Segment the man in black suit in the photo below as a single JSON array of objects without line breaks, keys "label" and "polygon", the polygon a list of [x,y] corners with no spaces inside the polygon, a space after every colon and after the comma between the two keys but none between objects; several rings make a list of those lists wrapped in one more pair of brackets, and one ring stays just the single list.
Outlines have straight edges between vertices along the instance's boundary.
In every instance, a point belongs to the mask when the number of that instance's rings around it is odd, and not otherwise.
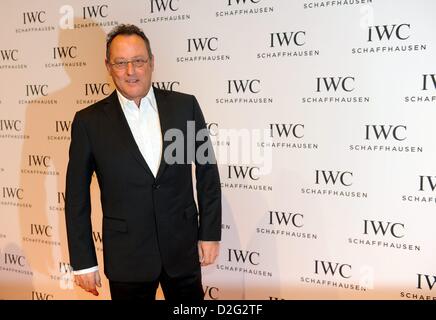
[{"label": "man in black suit", "polygon": [[[159,282],[167,300],[202,301],[201,267],[213,263],[218,255],[221,236],[221,195],[219,174],[202,112],[194,96],[153,88],[150,83],[155,62],[148,39],[138,27],[131,25],[119,25],[107,36],[106,66],[117,88],[110,96],[76,113],[73,122],[67,174],[65,208],[70,261],[74,271],[76,283],[88,292],[98,295],[97,286],[101,286],[92,234],[90,194],[89,188],[92,174],[96,173],[100,189],[103,214],[103,226],[104,270],[109,281],[112,299],[137,299],[154,300]],[[195,169],[198,210],[194,199],[191,162],[195,162]],[[202,138],[194,138],[190,128]]]}]

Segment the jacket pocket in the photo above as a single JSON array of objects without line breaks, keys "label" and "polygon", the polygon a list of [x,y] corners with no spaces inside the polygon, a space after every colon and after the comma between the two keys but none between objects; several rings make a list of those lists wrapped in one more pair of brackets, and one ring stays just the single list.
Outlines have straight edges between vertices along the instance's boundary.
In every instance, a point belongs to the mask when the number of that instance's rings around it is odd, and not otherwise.
[{"label": "jacket pocket", "polygon": [[121,232],[127,232],[127,222],[124,220],[111,218],[105,217],[103,219],[103,229],[111,230]]}]

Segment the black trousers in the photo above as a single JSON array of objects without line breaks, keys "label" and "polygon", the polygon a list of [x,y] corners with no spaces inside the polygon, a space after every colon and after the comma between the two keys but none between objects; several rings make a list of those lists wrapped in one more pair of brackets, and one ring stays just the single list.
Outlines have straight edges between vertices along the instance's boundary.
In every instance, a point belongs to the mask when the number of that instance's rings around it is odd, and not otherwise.
[{"label": "black trousers", "polygon": [[156,292],[160,282],[160,284],[166,300],[170,302],[177,302],[181,301],[186,302],[198,302],[204,300],[204,294],[202,286],[201,269],[194,273],[180,277],[170,277],[163,268],[158,279],[148,282],[118,282],[109,280],[111,296],[112,300],[130,300],[153,301],[155,300]]}]

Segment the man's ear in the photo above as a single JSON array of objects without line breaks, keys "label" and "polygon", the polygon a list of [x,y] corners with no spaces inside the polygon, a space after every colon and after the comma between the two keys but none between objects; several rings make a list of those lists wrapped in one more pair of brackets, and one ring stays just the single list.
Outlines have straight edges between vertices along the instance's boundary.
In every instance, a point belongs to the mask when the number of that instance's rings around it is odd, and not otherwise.
[{"label": "man's ear", "polygon": [[110,67],[111,67],[108,60],[106,58],[105,61],[105,65],[107,69],[107,70],[110,74]]},{"label": "man's ear", "polygon": [[154,55],[153,54],[151,55],[150,64],[151,70],[154,71]]}]

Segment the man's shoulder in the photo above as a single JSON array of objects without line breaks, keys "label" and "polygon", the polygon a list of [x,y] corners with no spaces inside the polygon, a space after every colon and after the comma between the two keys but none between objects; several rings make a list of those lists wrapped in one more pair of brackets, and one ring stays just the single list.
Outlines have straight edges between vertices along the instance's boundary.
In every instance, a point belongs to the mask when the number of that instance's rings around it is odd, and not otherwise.
[{"label": "man's shoulder", "polygon": [[78,116],[84,118],[91,117],[100,113],[104,106],[112,101],[114,93],[116,95],[116,91],[113,92],[113,93],[106,97],[100,100],[95,103],[88,106],[78,111],[77,114]]},{"label": "man's shoulder", "polygon": [[162,89],[155,87],[153,87],[154,92],[157,99],[160,97],[165,98],[172,100],[193,101],[191,100],[195,98],[194,95],[177,91]]}]

